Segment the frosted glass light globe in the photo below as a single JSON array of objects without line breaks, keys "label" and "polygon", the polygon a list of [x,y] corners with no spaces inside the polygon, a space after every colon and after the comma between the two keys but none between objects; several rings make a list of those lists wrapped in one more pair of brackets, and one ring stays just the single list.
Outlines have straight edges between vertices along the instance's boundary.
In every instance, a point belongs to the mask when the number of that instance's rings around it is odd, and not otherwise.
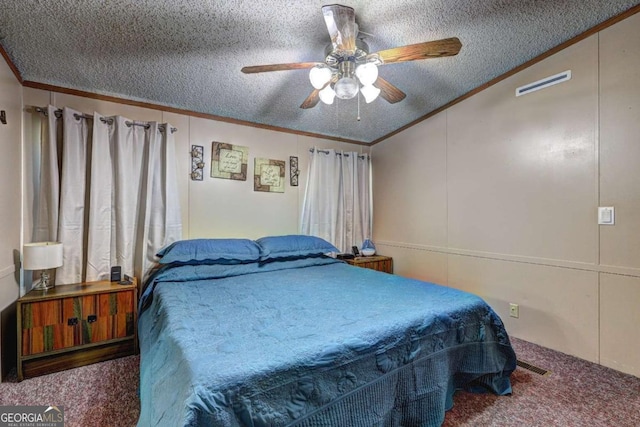
[{"label": "frosted glass light globe", "polygon": [[349,77],[343,77],[336,83],[334,89],[337,97],[341,99],[351,99],[355,97],[358,92],[359,86],[355,78]]}]

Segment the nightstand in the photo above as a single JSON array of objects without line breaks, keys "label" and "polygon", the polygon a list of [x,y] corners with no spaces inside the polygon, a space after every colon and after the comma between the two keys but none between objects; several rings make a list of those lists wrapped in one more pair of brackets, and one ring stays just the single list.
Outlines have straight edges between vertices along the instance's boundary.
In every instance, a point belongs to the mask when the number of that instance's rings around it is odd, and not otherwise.
[{"label": "nightstand", "polygon": [[17,301],[18,355],[18,380],[37,376],[129,355],[137,353],[137,283],[134,279],[132,284],[121,285],[116,282],[101,281],[57,286],[46,291],[31,291]]},{"label": "nightstand", "polygon": [[387,256],[375,255],[373,256],[363,256],[345,260],[348,263],[355,266],[371,269],[388,273],[393,274],[393,258]]}]

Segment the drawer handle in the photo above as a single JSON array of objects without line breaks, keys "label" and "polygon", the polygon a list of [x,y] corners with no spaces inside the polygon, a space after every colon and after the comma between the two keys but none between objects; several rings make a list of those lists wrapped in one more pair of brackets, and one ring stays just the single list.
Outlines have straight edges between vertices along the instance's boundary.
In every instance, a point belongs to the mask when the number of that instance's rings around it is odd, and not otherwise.
[{"label": "drawer handle", "polygon": [[68,318],[68,326],[74,326],[78,324],[78,318],[74,317],[70,318]]},{"label": "drawer handle", "polygon": [[89,315],[87,318],[88,323],[92,323],[97,321],[97,316],[95,315]]}]

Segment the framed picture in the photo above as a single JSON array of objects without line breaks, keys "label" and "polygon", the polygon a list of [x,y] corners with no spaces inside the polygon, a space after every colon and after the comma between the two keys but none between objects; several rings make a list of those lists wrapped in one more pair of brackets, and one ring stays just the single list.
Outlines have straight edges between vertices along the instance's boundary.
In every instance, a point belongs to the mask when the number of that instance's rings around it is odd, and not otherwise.
[{"label": "framed picture", "polygon": [[247,175],[248,155],[249,151],[247,147],[214,141],[212,144],[212,154],[211,177],[216,178],[228,179],[246,181]]},{"label": "framed picture", "polygon": [[283,193],[285,185],[285,161],[281,160],[276,160],[261,158],[255,158],[254,163],[254,191]]}]

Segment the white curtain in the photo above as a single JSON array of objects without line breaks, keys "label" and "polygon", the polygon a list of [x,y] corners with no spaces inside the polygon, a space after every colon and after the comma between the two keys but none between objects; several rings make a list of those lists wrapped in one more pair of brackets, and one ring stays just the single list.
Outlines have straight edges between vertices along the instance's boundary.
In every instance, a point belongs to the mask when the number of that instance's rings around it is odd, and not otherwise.
[{"label": "white curtain", "polygon": [[[55,159],[56,150],[43,148],[51,145],[51,129],[57,128],[55,109],[51,105],[48,109],[48,129],[43,130],[41,161],[41,179],[37,200],[39,205],[59,194],[58,224],[48,208],[36,207],[34,241],[45,235],[40,230],[57,229],[57,236],[50,234],[51,239],[62,242],[64,251],[63,264],[56,272],[56,283],[61,284],[108,279],[111,266],[120,265],[124,274],[144,278],[159,248],[181,238],[182,230],[177,184],[175,144],[169,123],[161,126],[154,122],[140,123],[121,117],[106,118],[97,113],[93,113],[93,121],[80,113],[65,107],[62,115],[63,137],[56,142],[62,147],[60,159]],[[52,167],[45,169],[51,180],[45,180],[44,164],[60,164],[60,179],[58,184]]]},{"label": "white curtain", "polygon": [[361,248],[363,241],[371,238],[372,227],[371,214],[370,161],[368,154],[359,154],[352,152],[342,156],[342,167],[344,195],[344,213],[345,241],[346,245],[343,251],[347,251],[353,246],[357,246]]},{"label": "white curtain", "polygon": [[308,176],[303,205],[301,224],[301,233],[320,237],[332,243],[343,252],[350,251],[352,246],[360,247],[365,239],[371,238],[371,198],[370,175],[370,159],[368,155],[354,152],[337,152],[331,149],[327,150],[313,149],[310,153]]},{"label": "white curtain", "polygon": [[39,175],[34,174],[34,183],[36,199],[34,203],[34,220],[33,241],[57,241],[59,205],[60,198],[59,193],[60,169],[59,162],[61,158],[62,123],[55,115],[56,108],[48,105],[46,118],[40,122],[40,150],[34,150],[40,157],[34,161],[34,168],[39,171]]},{"label": "white curtain", "polygon": [[84,248],[85,202],[87,178],[86,173],[88,165],[87,160],[91,142],[88,121],[81,118],[77,120],[74,114],[81,115],[81,113],[64,107],[63,114],[63,131],[60,187],[59,218],[57,240],[63,243],[63,266],[56,271],[56,283],[77,283],[82,281],[82,273],[84,266]]}]

